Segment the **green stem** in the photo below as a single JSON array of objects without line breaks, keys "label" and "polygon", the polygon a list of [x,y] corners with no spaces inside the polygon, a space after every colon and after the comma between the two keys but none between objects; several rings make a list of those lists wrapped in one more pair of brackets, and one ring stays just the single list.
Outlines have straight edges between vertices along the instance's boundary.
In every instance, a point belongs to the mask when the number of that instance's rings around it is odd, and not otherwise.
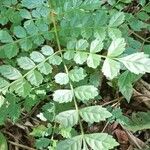
[{"label": "green stem", "polygon": [[[74,89],[72,83],[71,85],[71,81],[69,82],[71,90],[73,94],[73,98],[75,107],[78,114],[79,119],[79,123],[82,136],[83,134],[84,136],[84,132],[82,124],[79,113],[79,110],[76,99],[74,95]],[[64,68],[65,66],[65,70],[67,74],[68,76],[69,74],[68,69],[65,64]]]},{"label": "green stem", "polygon": [[[51,18],[53,23],[55,34],[57,44],[58,48],[58,51],[60,52],[62,59],[63,57],[63,56],[61,48],[59,39],[57,29],[56,23],[54,15],[55,15],[54,12],[51,12]],[[84,132],[81,120],[79,114],[79,110],[75,96],[74,95],[73,97],[74,103],[77,113],[78,111],[79,123],[82,136],[83,134],[84,136]],[[69,72],[67,67],[64,61],[63,62],[64,68],[67,75],[69,75]],[[71,85],[71,81],[69,81],[69,84],[71,89],[73,93],[73,96],[74,94],[74,89],[72,83]]]},{"label": "green stem", "polygon": [[51,138],[51,142],[54,138],[54,136],[56,127],[56,123],[55,121],[54,125]]},{"label": "green stem", "polygon": [[62,52],[59,39],[58,36],[57,28],[55,19],[54,14],[55,16],[54,12],[51,12],[51,18],[53,23],[54,29],[54,31],[55,35],[58,48],[59,51],[62,57]]}]

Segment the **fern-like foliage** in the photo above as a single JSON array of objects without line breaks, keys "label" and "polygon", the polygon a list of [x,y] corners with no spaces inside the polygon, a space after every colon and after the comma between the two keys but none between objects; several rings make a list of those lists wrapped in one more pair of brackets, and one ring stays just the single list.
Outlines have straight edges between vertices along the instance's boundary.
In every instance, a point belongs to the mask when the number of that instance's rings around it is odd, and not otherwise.
[{"label": "fern-like foliage", "polygon": [[[148,54],[138,51],[143,44],[130,37],[131,36],[127,33],[131,31],[136,35],[135,31],[141,31],[139,24],[144,28],[150,27],[145,21],[149,16],[146,7],[142,12],[147,14],[147,18],[143,18],[139,15],[138,25],[135,25],[136,16],[123,12],[121,6],[125,6],[129,3],[119,2],[123,5],[114,4],[110,1],[105,3],[99,0],[23,0],[19,1],[15,0],[2,0],[0,3],[0,11],[1,15],[0,24],[2,28],[0,31],[0,57],[2,60],[0,67],[0,111],[2,115],[0,118],[0,124],[4,124],[6,119],[9,118],[15,122],[19,119],[22,107],[28,112],[36,104],[45,99],[50,100],[41,109],[37,117],[44,121],[55,124],[53,128],[50,124],[46,127],[40,126],[34,129],[31,135],[39,138],[35,144],[38,149],[42,149],[47,148],[61,150],[82,150],[80,149],[107,150],[112,149],[119,145],[114,138],[106,133],[94,133],[88,134],[84,131],[82,123],[83,121],[89,124],[97,123],[104,121],[113,116],[107,109],[99,105],[91,106],[86,106],[93,100],[97,99],[100,93],[98,88],[102,74],[109,80],[118,79],[119,90],[129,102],[132,95],[132,83],[136,81],[141,74],[150,73],[150,59]],[[54,131],[57,126],[64,137],[70,137],[57,142],[53,139]],[[76,128],[78,124],[80,128],[80,132],[70,136],[72,130]],[[132,129],[135,125],[130,122],[127,127]],[[84,104],[85,108],[80,108],[80,104]],[[125,92],[129,88],[131,92]],[[108,9],[112,5],[112,10]],[[139,129],[136,126],[136,132]],[[49,139],[50,134],[53,137]],[[147,117],[145,113],[143,115]]]}]

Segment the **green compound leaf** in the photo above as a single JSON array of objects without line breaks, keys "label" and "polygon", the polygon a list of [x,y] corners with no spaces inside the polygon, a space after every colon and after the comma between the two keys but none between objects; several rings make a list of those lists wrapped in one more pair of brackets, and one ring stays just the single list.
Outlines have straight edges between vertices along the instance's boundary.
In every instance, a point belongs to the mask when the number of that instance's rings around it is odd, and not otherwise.
[{"label": "green compound leaf", "polygon": [[24,27],[26,30],[28,34],[33,36],[34,35],[38,35],[38,30],[39,32],[38,28],[35,24],[33,20],[26,20],[28,21],[24,22]]},{"label": "green compound leaf", "polygon": [[38,65],[38,70],[43,74],[47,75],[51,73],[52,73],[52,69],[53,69],[51,65],[49,63],[45,62],[42,63]]},{"label": "green compound leaf", "polygon": [[15,44],[6,44],[1,47],[0,52],[0,58],[9,58],[10,59],[17,55],[19,51],[19,49],[17,45],[18,44],[13,43]]},{"label": "green compound leaf", "polygon": [[95,71],[94,73],[93,71],[89,78],[89,83],[95,86],[95,87],[99,87],[101,85],[102,79],[102,73],[99,71]]},{"label": "green compound leaf", "polygon": [[111,18],[109,22],[109,26],[112,27],[116,27],[120,25],[124,22],[125,18],[125,16],[123,12],[118,12],[114,14]]},{"label": "green compound leaf", "polygon": [[71,40],[67,42],[67,49],[70,50],[74,50],[76,46],[77,40],[75,39],[71,39]]},{"label": "green compound leaf", "polygon": [[33,43],[37,45],[38,46],[42,45],[43,44],[45,40],[44,39],[41,35],[36,35],[32,37]]},{"label": "green compound leaf", "polygon": [[143,6],[146,4],[146,0],[139,0],[139,4]]},{"label": "green compound leaf", "polygon": [[36,18],[45,17],[47,17],[49,13],[49,11],[48,7],[42,6],[41,6],[33,10],[32,11],[32,16]]},{"label": "green compound leaf", "polygon": [[63,103],[66,102],[64,103],[71,102],[73,98],[73,92],[71,90],[65,89],[59,89],[61,90],[56,90],[53,95],[53,100],[60,103]]},{"label": "green compound leaf", "polygon": [[77,41],[76,46],[76,50],[86,50],[86,49],[89,45],[87,41],[83,39],[79,39],[81,40]]},{"label": "green compound leaf", "polygon": [[53,54],[54,52],[53,48],[47,45],[46,45],[42,47],[41,51],[45,56],[49,56]]},{"label": "green compound leaf", "polygon": [[103,41],[105,39],[106,35],[106,30],[103,26],[103,28],[97,29],[94,30],[94,37],[99,39]]},{"label": "green compound leaf", "polygon": [[146,12],[142,11],[138,13],[137,16],[140,20],[145,21],[149,20],[150,17]]},{"label": "green compound leaf", "polygon": [[1,66],[0,67],[0,74],[6,78],[10,80],[14,80],[18,79],[22,77],[21,73],[15,68],[9,65],[3,65]]},{"label": "green compound leaf", "polygon": [[17,59],[18,64],[20,67],[21,68],[25,70],[29,70],[35,67],[35,63],[29,58],[27,57],[21,57]]},{"label": "green compound leaf", "polygon": [[13,40],[11,36],[7,31],[1,30],[0,33],[0,41],[3,43],[8,43],[13,42]]},{"label": "green compound leaf", "polygon": [[83,101],[87,101],[94,98],[98,95],[98,89],[92,85],[83,85],[85,86],[80,86],[76,88],[75,88],[74,92],[75,90],[75,95],[79,100]]},{"label": "green compound leaf", "polygon": [[5,113],[7,113],[7,116],[14,122],[16,122],[18,119],[21,113],[21,108],[19,103],[18,102],[20,99],[15,95],[11,93],[7,93],[6,96],[6,101],[10,104],[6,107],[7,106],[2,107],[5,108]]},{"label": "green compound leaf", "polygon": [[72,50],[68,50],[64,53],[64,57],[66,60],[70,60],[74,58],[75,52]]},{"label": "green compound leaf", "polygon": [[124,52],[126,43],[125,42],[124,38],[120,38],[113,40],[111,44],[108,49],[108,56],[113,57],[114,57],[118,56]]},{"label": "green compound leaf", "polygon": [[132,84],[135,80],[136,79],[140,77],[128,71],[126,71],[120,75],[118,79],[119,92],[120,91],[121,92],[128,102],[130,102],[131,97],[133,93],[133,88]]},{"label": "green compound leaf", "polygon": [[6,139],[4,135],[0,132],[0,149],[3,150],[8,150],[8,147]]},{"label": "green compound leaf", "polygon": [[109,79],[113,79],[114,78],[119,74],[120,68],[120,63],[112,59],[108,58],[106,58],[103,65],[102,70],[103,74]]},{"label": "green compound leaf", "polygon": [[63,137],[64,138],[71,138],[71,131],[73,130],[74,131],[74,129],[71,128],[73,127],[63,128],[65,127],[60,127],[60,133]]},{"label": "green compound leaf", "polygon": [[150,44],[146,45],[144,45],[143,50],[144,48],[144,53],[149,55],[150,57]]},{"label": "green compound leaf", "polygon": [[38,86],[43,82],[43,75],[42,77],[41,73],[36,70],[32,71],[30,71],[27,76],[27,80],[33,85]]},{"label": "green compound leaf", "polygon": [[12,91],[16,91],[14,92],[16,93],[20,96],[25,97],[29,95],[31,91],[31,85],[28,83],[29,82],[24,79],[19,79],[21,80],[17,80],[17,82],[16,82],[10,86],[10,90]]},{"label": "green compound leaf", "polygon": [[117,123],[122,124],[120,125],[125,125],[126,123],[129,119],[125,116],[124,116],[121,108],[115,108],[111,110],[112,117],[111,117],[107,120],[111,123],[115,121]]},{"label": "green compound leaf", "polygon": [[149,5],[147,5],[143,8],[146,12],[150,13],[150,3],[147,4]]},{"label": "green compound leaf", "polygon": [[0,89],[1,89],[9,85],[9,82],[4,79],[5,78],[0,77]]},{"label": "green compound leaf", "polygon": [[23,27],[19,26],[15,26],[14,29],[14,35],[15,33],[16,37],[21,38],[25,38],[27,34],[26,35],[26,31]]},{"label": "green compound leaf", "polygon": [[136,74],[143,74],[147,72],[150,73],[150,60],[149,55],[142,53],[144,52],[138,52],[140,53],[135,53],[124,57],[117,59],[121,62],[122,62],[129,71]]},{"label": "green compound leaf", "polygon": [[88,56],[87,53],[81,52],[77,52],[74,57],[74,61],[78,64],[84,64],[82,63],[86,62]]},{"label": "green compound leaf", "polygon": [[146,112],[141,112],[133,113],[132,116],[128,121],[127,123],[126,121],[125,128],[126,128],[131,131],[135,132],[141,130],[150,129],[150,119],[149,114],[150,116],[150,111]]},{"label": "green compound leaf", "polygon": [[67,127],[71,127],[75,125],[76,123],[77,125],[78,119],[78,112],[75,110],[70,110],[62,112],[55,116],[57,117],[55,119],[57,123],[58,121],[61,125],[62,126],[66,128]]},{"label": "green compound leaf", "polygon": [[9,6],[17,4],[17,0],[10,0],[12,1],[4,0],[6,1],[2,1],[2,3]]},{"label": "green compound leaf", "polygon": [[48,135],[51,134],[51,127],[47,128],[46,126],[42,125],[37,125],[39,126],[34,127],[32,132],[30,132],[30,136],[31,135],[35,137],[43,137]]},{"label": "green compound leaf", "polygon": [[26,51],[30,51],[28,50],[32,49],[33,44],[31,40],[32,39],[28,39],[24,38],[25,39],[21,39],[19,43],[20,46],[22,50]]},{"label": "green compound leaf", "polygon": [[91,123],[97,122],[104,121],[108,118],[112,116],[110,112],[108,111],[107,110],[107,109],[100,106],[92,106],[84,108],[83,108],[79,111],[81,116],[82,117],[84,121]]},{"label": "green compound leaf", "polygon": [[42,137],[42,138],[37,139],[35,145],[38,149],[42,149],[49,146],[50,142],[50,140],[51,139],[47,138]]},{"label": "green compound leaf", "polygon": [[21,9],[20,12],[21,17],[25,19],[31,19],[32,17],[29,11],[25,9]]},{"label": "green compound leaf", "polygon": [[52,102],[48,102],[50,103],[46,103],[42,108],[42,112],[44,117],[49,121],[54,121],[55,113],[55,104]]},{"label": "green compound leaf", "polygon": [[82,142],[82,136],[78,136],[68,139],[65,140],[58,143],[57,146],[56,150],[81,150]]},{"label": "green compound leaf", "polygon": [[108,150],[112,149],[117,146],[119,145],[113,137],[105,133],[94,133],[92,134],[86,134],[84,137],[89,146],[94,150]]},{"label": "green compound leaf", "polygon": [[30,54],[31,59],[35,62],[39,63],[45,60],[45,58],[40,52],[34,51]]},{"label": "green compound leaf", "polygon": [[56,74],[54,78],[55,78],[55,82],[61,85],[65,85],[65,84],[69,83],[69,78],[67,74],[65,73],[60,73]]},{"label": "green compound leaf", "polygon": [[122,34],[120,30],[115,28],[108,28],[108,33],[109,37],[113,40],[117,40],[115,39],[121,38]]},{"label": "green compound leaf", "polygon": [[54,57],[49,58],[49,63],[53,65],[60,65],[62,61],[62,58],[60,56],[56,55],[52,56]]},{"label": "green compound leaf", "polygon": [[99,55],[95,54],[90,54],[87,59],[87,63],[88,67],[94,68],[94,69],[98,67],[100,65],[101,57]]},{"label": "green compound leaf", "polygon": [[91,42],[90,49],[91,54],[92,53],[96,53],[101,51],[103,47],[103,42],[101,40],[97,39],[96,39],[95,40]]},{"label": "green compound leaf", "polygon": [[30,9],[35,8],[42,5],[42,3],[43,5],[45,0],[37,0],[39,1],[31,0],[22,0],[22,6],[26,7]]},{"label": "green compound leaf", "polygon": [[69,78],[74,82],[79,82],[79,81],[84,79],[87,75],[85,71],[82,67],[76,67],[70,71],[69,72]]}]

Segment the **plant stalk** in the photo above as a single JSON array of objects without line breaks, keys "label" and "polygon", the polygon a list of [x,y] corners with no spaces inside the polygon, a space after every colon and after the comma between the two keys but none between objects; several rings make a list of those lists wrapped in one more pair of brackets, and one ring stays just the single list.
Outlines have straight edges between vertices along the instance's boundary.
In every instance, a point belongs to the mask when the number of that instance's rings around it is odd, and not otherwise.
[{"label": "plant stalk", "polygon": [[[63,58],[62,49],[61,51],[60,41],[58,35],[56,23],[55,18],[54,14],[55,16],[54,12],[51,12],[51,17],[54,28],[54,31],[55,35],[58,48],[58,52],[59,51],[62,58]],[[78,112],[79,122],[81,133],[83,136],[84,134],[84,132],[81,120],[79,114],[79,110],[76,99],[74,95],[74,89],[72,83],[71,85],[71,81],[69,81],[70,87],[73,93],[73,98],[75,107],[77,112]],[[63,62],[64,68],[65,70],[67,75],[69,75],[69,72],[67,67],[64,61]]]}]

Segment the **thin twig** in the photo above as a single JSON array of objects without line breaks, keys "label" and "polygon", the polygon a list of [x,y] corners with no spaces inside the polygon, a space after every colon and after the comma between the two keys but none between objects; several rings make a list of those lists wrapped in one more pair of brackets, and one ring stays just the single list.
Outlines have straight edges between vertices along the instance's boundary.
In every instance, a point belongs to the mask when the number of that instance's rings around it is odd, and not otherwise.
[{"label": "thin twig", "polygon": [[107,102],[103,104],[102,105],[102,106],[106,106],[112,103],[120,101],[119,102],[125,97],[119,97],[121,98],[117,98],[111,101]]},{"label": "thin twig", "polygon": [[12,134],[11,133],[6,131],[1,131],[5,134],[6,134],[15,140],[16,140],[16,137]]},{"label": "thin twig", "polygon": [[28,150],[36,150],[36,149],[23,145],[22,144],[16,143],[12,141],[8,141],[9,143],[15,146]]},{"label": "thin twig", "polygon": [[[114,102],[116,102],[118,103],[115,103],[115,105],[112,105],[112,107],[115,107],[116,105],[117,104],[121,102],[120,101],[124,98],[123,96],[118,98],[117,98],[113,100],[102,105],[103,106],[109,105],[110,104]],[[108,125],[109,125],[109,121],[107,121],[102,131],[100,132],[104,132]]]},{"label": "thin twig", "polygon": [[107,121],[102,131],[100,132],[104,132],[108,125],[109,125],[109,121]]},{"label": "thin twig", "polygon": [[140,39],[145,42],[150,43],[150,41],[148,40],[143,38],[143,37],[131,30],[129,30],[131,34],[133,34]]},{"label": "thin twig", "polygon": [[[63,55],[61,47],[59,38],[57,28],[57,24],[55,18],[55,12],[52,11],[50,15],[54,28],[56,41],[58,49],[58,53],[59,51],[62,58],[63,58]],[[79,110],[75,96],[73,96],[74,103],[77,113],[78,111],[78,117],[79,115]],[[81,133],[83,135],[84,135],[84,131],[80,117],[78,119],[80,127]],[[69,77],[69,71],[64,61],[62,61],[64,66],[64,68],[66,72],[66,73]],[[72,93],[74,93],[74,88],[71,82],[69,82],[69,83]],[[50,0],[49,3],[49,4],[51,8]]]}]

